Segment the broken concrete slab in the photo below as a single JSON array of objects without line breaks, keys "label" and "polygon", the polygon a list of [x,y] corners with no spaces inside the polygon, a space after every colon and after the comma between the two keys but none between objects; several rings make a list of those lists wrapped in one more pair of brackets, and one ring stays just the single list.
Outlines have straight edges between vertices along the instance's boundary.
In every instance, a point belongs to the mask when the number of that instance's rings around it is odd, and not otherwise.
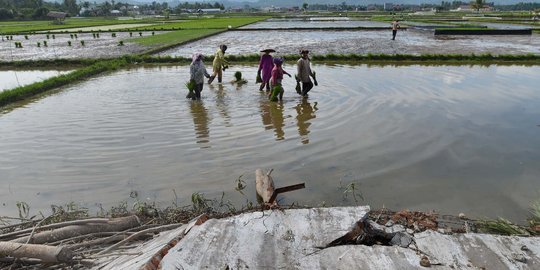
[{"label": "broken concrete slab", "polygon": [[278,210],[248,213],[233,217],[218,220],[212,219],[199,226],[193,227],[187,235],[165,255],[160,265],[161,269],[231,269],[423,269],[420,263],[441,269],[529,269],[540,269],[540,238],[475,234],[460,234],[448,235],[429,230],[415,235],[410,238],[403,237],[403,228],[385,228],[399,236],[396,242],[409,244],[409,249],[396,246],[382,246],[344,245],[326,248],[322,248],[334,240],[346,234],[357,221],[365,219],[370,207],[338,207],[335,208],[301,209],[280,211]]},{"label": "broken concrete slab", "polygon": [[249,213],[219,220],[210,220],[200,226],[192,228],[190,232],[162,259],[161,269],[219,269],[228,266],[234,269],[263,269],[283,267],[288,268],[301,267],[300,260],[312,253],[319,252],[321,248],[335,239],[347,233],[352,225],[358,221],[367,218],[369,206],[357,207],[323,208],[286,210],[282,211],[278,210]]}]

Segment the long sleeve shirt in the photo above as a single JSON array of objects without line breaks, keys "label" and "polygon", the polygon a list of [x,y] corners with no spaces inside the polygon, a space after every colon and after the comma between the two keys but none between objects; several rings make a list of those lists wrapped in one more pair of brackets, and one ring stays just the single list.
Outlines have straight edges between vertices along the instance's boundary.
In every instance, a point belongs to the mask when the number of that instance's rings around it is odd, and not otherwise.
[{"label": "long sleeve shirt", "polygon": [[311,82],[310,76],[314,76],[313,75],[310,65],[310,60],[308,59],[300,58],[297,62],[297,71],[298,77],[301,82]]},{"label": "long sleeve shirt", "polygon": [[223,51],[220,49],[218,49],[215,54],[215,56],[213,62],[213,67],[214,69],[218,69],[222,67],[224,65],[229,63],[225,60]]},{"label": "long sleeve shirt", "polygon": [[204,83],[204,78],[209,76],[209,75],[203,63],[201,62],[196,62],[193,64],[191,64],[190,69],[190,79],[195,81],[196,84],[200,84]]}]

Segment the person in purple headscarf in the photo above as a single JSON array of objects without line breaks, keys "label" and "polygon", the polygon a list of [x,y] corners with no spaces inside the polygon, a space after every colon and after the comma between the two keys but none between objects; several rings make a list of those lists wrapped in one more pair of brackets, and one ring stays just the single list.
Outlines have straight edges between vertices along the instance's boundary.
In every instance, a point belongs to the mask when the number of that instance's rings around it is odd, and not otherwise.
[{"label": "person in purple headscarf", "polygon": [[266,91],[270,91],[270,82],[272,70],[274,66],[273,59],[273,57],[269,54],[276,51],[272,49],[266,49],[261,51],[265,54],[262,54],[260,59],[257,77],[258,82],[261,82],[260,91],[264,91],[263,90],[266,85]]},{"label": "person in purple headscarf", "polygon": [[274,66],[271,72],[271,82],[273,90],[272,91],[269,96],[270,99],[273,100],[278,97],[281,101],[283,96],[284,90],[282,86],[282,82],[284,75],[285,74],[291,77],[291,75],[283,69],[282,64],[283,66],[284,58],[273,58]]},{"label": "person in purple headscarf", "polygon": [[202,61],[203,57],[203,55],[199,53],[195,53],[193,56],[191,65],[190,66],[190,79],[195,82],[194,96],[190,97],[194,100],[200,100],[201,98],[201,92],[203,88],[204,78],[210,78],[210,76],[207,71]]}]

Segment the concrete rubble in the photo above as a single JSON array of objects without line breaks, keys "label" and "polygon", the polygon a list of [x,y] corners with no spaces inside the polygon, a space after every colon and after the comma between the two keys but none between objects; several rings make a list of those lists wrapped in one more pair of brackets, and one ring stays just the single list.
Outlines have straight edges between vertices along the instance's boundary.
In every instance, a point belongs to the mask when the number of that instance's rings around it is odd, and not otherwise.
[{"label": "concrete rubble", "polygon": [[[403,226],[391,224],[381,225],[366,219],[370,209],[367,205],[357,207],[345,207],[279,210],[247,213],[223,219],[211,219],[198,226],[186,225],[178,229],[163,233],[155,239],[137,248],[139,255],[124,255],[117,258],[112,262],[104,262],[94,269],[166,269],[355,269],[420,269],[428,267],[440,269],[540,269],[540,238],[532,237],[504,236],[468,233],[464,234],[445,234],[430,230],[414,234]],[[329,243],[352,232],[351,227],[361,221],[366,223],[375,232],[391,240],[385,245],[341,245],[326,247]],[[155,254],[159,248],[168,243],[170,247],[156,259]],[[156,265],[151,268],[150,259]]]}]

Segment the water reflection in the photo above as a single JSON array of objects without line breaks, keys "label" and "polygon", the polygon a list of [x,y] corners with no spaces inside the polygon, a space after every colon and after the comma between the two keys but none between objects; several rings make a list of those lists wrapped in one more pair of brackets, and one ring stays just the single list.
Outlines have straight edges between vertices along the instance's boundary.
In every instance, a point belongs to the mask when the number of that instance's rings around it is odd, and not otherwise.
[{"label": "water reflection", "polygon": [[223,84],[219,84],[215,85],[210,84],[209,87],[215,94],[216,95],[215,100],[217,110],[224,120],[225,125],[226,127],[230,127],[232,126],[231,119],[229,111],[229,102],[225,88]]},{"label": "water reflection", "polygon": [[309,139],[308,134],[310,133],[309,128],[311,124],[310,120],[316,118],[315,112],[318,110],[317,106],[317,102],[314,102],[313,107],[307,99],[302,99],[301,103],[297,104],[295,108],[297,113],[296,121],[297,119],[298,132],[300,136],[302,144],[309,144]]},{"label": "water reflection", "polygon": [[285,138],[284,125],[285,127],[283,114],[284,108],[282,101],[278,102],[271,102],[267,100],[265,95],[260,102],[260,111],[262,120],[265,130],[274,129],[276,140],[282,140]]},{"label": "water reflection", "polygon": [[196,143],[203,144],[200,148],[210,148],[209,131],[209,127],[210,119],[208,116],[208,111],[205,107],[203,101],[190,101],[190,109],[193,119],[196,138]]}]

